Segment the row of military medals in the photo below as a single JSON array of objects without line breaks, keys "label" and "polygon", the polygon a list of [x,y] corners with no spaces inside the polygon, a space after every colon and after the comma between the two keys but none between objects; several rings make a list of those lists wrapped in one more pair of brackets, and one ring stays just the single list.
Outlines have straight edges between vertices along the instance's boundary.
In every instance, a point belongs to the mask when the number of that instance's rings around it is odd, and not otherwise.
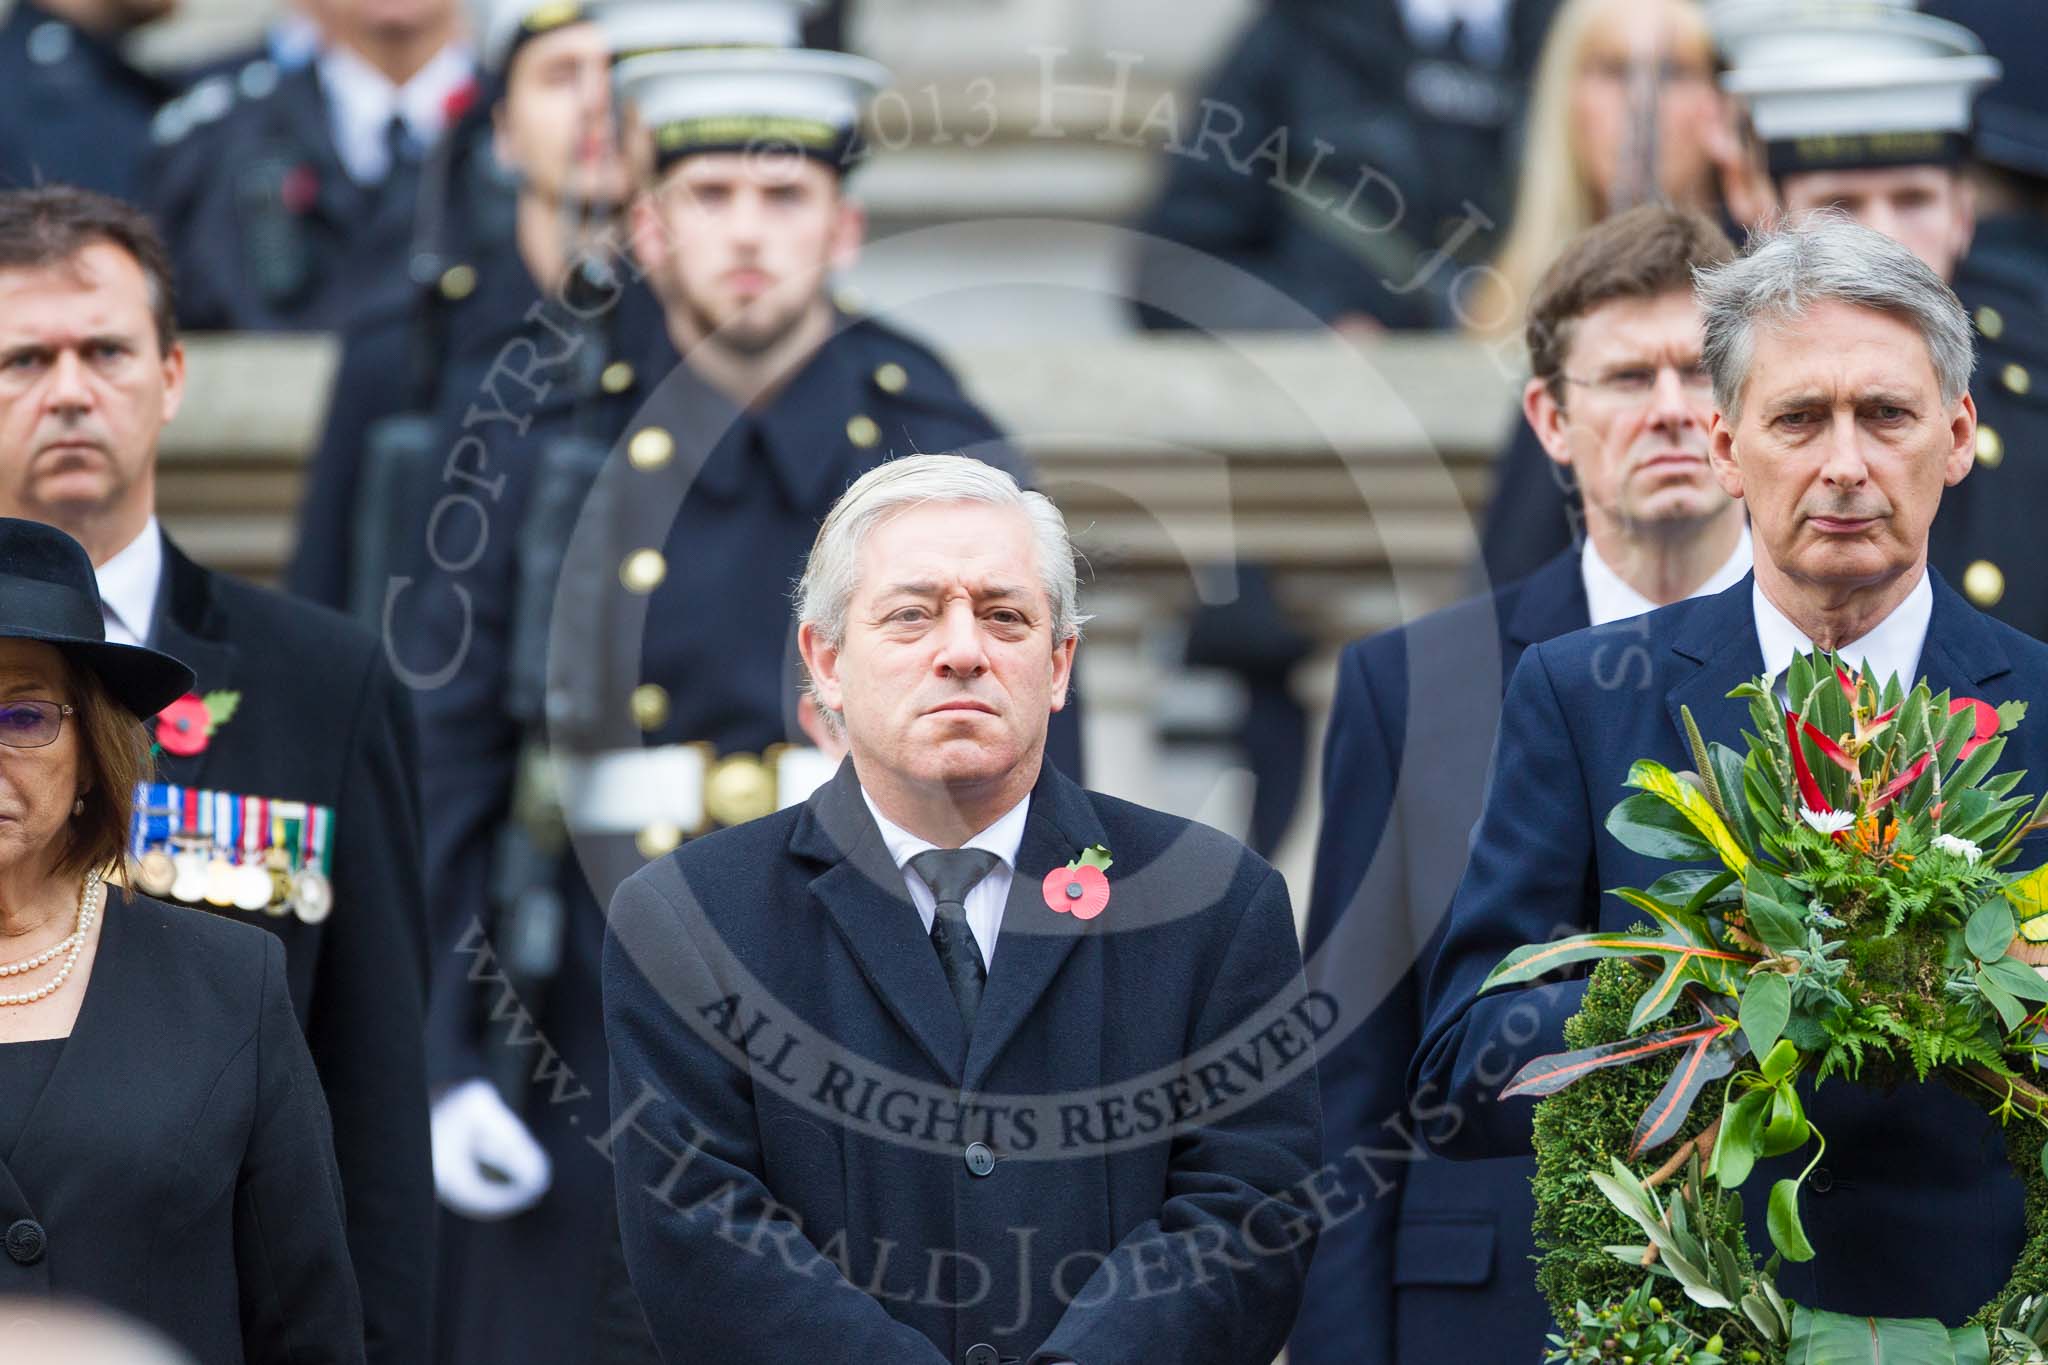
[{"label": "row of military medals", "polygon": [[308,924],[322,923],[332,911],[331,856],[333,812],[325,806],[203,790],[163,783],[139,785],[131,835],[130,876],[132,885],[149,896],[282,917],[289,914]]}]

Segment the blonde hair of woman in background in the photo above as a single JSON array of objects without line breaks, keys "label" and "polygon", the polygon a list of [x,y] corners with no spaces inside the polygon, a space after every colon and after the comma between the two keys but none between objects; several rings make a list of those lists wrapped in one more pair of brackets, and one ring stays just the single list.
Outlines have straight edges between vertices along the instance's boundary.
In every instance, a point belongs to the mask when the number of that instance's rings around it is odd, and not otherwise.
[{"label": "blonde hair of woman in background", "polygon": [[[1505,241],[1490,270],[1469,276],[1475,283],[1455,301],[1467,330],[1486,337],[1518,334],[1534,285],[1567,242],[1612,213],[1656,197],[1712,216],[1724,205],[1738,223],[1750,222],[1766,180],[1737,129],[1731,104],[1717,87],[1714,42],[1695,0],[1567,0],[1554,18],[1538,64],[1526,121],[1521,174]],[[1657,134],[1655,149],[1645,147],[1637,127],[1642,109],[1654,97]],[[1655,185],[1645,183],[1654,164]]]}]

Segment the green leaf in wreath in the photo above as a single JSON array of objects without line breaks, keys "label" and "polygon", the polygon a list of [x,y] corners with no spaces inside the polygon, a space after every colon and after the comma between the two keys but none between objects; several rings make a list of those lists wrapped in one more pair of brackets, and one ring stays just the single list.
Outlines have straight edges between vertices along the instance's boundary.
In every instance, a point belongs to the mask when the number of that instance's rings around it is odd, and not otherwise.
[{"label": "green leaf in wreath", "polygon": [[2002,755],[2005,742],[2002,738],[1995,738],[1980,745],[1961,761],[1955,770],[1944,782],[1944,793],[1957,792],[1974,787],[1992,768]]},{"label": "green leaf in wreath", "polygon": [[1610,1067],[1628,1065],[1681,1048],[1693,1048],[1721,1037],[1729,1030],[1715,1021],[1533,1059],[1519,1070],[1499,1096],[1503,1099],[1524,1096],[1543,1096],[1555,1093],[1592,1072]]},{"label": "green leaf in wreath", "polygon": [[1766,1080],[1774,1084],[1780,1083],[1796,1073],[1802,1060],[1799,1049],[1790,1039],[1781,1038],[1764,1057],[1760,1065],[1762,1073]]},{"label": "green leaf in wreath", "polygon": [[1767,1298],[1761,1292],[1752,1292],[1744,1297],[1741,1303],[1742,1312],[1764,1337],[1766,1341],[1775,1343],[1784,1330]]},{"label": "green leaf in wreath", "polygon": [[1965,927],[1965,941],[1972,955],[1980,961],[1988,964],[2004,958],[2015,931],[2012,909],[2003,899],[1994,897],[1983,902],[1971,915]]},{"label": "green leaf in wreath", "polygon": [[[1691,774],[1698,786],[1654,761],[1638,760],[1631,767],[1625,784],[1655,795],[1684,817],[1695,833],[1711,847],[1712,854],[1738,875],[1744,871],[1750,860],[1747,852],[1738,842],[1720,813],[1717,801],[1702,791],[1713,771],[1710,763],[1705,766],[1706,776]],[[1718,782],[1711,788],[1718,794]]]},{"label": "green leaf in wreath", "polygon": [[1988,1334],[1983,1327],[1970,1326],[1949,1329],[1949,1337],[1956,1365],[1990,1365],[1990,1342]]},{"label": "green leaf in wreath", "polygon": [[1789,1017],[1791,1004],[1791,988],[1787,978],[1775,972],[1759,972],[1749,979],[1740,996],[1740,1023],[1753,1055],[1762,1058],[1769,1055],[1778,1042]]},{"label": "green leaf in wreath", "polygon": [[[1767,1228],[1773,1243],[1787,1261],[1804,1262],[1814,1259],[1815,1252],[1805,1234],[1798,1210],[1799,1180],[1787,1178],[1775,1182],[1770,1196],[1767,1211]],[[1912,1358],[1903,1354],[1894,1358],[1902,1360]],[[1815,1357],[1815,1361],[1837,1357]]]},{"label": "green leaf in wreath", "polygon": [[1721,1130],[1713,1146],[1710,1175],[1723,1190],[1737,1188],[1748,1178],[1760,1150],[1764,1121],[1772,1094],[1768,1088],[1750,1091],[1724,1106]]},{"label": "green leaf in wreath", "polygon": [[2011,994],[2019,999],[2048,1004],[2048,981],[2044,981],[2030,966],[2008,957],[1984,964],[1983,972]]},{"label": "green leaf in wreath", "polygon": [[1694,960],[1688,953],[1667,958],[1664,967],[1650,987],[1638,1000],[1630,1020],[1629,1028],[1632,1035],[1666,1017],[1678,1002],[1687,967]]},{"label": "green leaf in wreath", "polygon": [[1709,742],[1708,747],[1710,765],[1715,775],[1724,806],[1723,813],[1735,837],[1746,849],[1755,850],[1761,845],[1757,823],[1745,795],[1744,754],[1718,742]]},{"label": "green leaf in wreath", "polygon": [[1812,655],[1795,654],[1790,661],[1786,676],[1787,694],[1792,703],[1794,709],[1804,711],[1815,684],[1815,673]]},{"label": "green leaf in wreath", "polygon": [[1481,991],[1533,980],[1561,967],[1588,960],[1621,956],[1688,956],[1747,965],[1757,960],[1745,954],[1699,948],[1679,937],[1670,935],[1597,933],[1523,946],[1510,953],[1483,981]]},{"label": "green leaf in wreath", "polygon": [[1608,831],[1627,848],[1645,857],[1666,861],[1706,861],[1716,857],[1714,847],[1696,831],[1687,817],[1656,794],[1642,792],[1617,802],[1604,822]]},{"label": "green leaf in wreath", "polygon": [[1982,1327],[1951,1329],[1932,1319],[1898,1319],[1849,1316],[1795,1305],[1785,1365],[1888,1365],[1892,1362],[1908,1362],[1912,1365],[1984,1365],[1989,1359],[1988,1343]]},{"label": "green leaf in wreath", "polygon": [[1644,894],[1660,901],[1679,905],[1696,912],[1704,902],[1704,897],[1695,904],[1695,898],[1710,886],[1715,890],[1727,884],[1731,877],[1727,872],[1708,869],[1683,868],[1664,873],[1651,883]]},{"label": "green leaf in wreath", "polygon": [[1738,1049],[1717,1024],[1717,1032],[1695,1042],[1679,1061],[1663,1089],[1639,1118],[1630,1150],[1631,1160],[1662,1146],[1677,1136],[1701,1090],[1709,1083],[1730,1074],[1739,1058]]},{"label": "green leaf in wreath", "polygon": [[1980,991],[1996,1011],[2006,1032],[2010,1033],[2019,1028],[2024,1021],[2026,1012],[2016,999],[1984,969],[1979,969],[1975,974],[1975,981]]},{"label": "green leaf in wreath", "polygon": [[1938,761],[1945,770],[1960,757],[1963,746],[1971,740],[1975,726],[1974,709],[1966,707],[1961,711],[1951,714],[1938,732]]},{"label": "green leaf in wreath", "polygon": [[1716,946],[1705,920],[1702,916],[1636,888],[1621,887],[1611,893],[1622,901],[1646,912],[1665,929],[1695,946],[1706,947]]},{"label": "green leaf in wreath", "polygon": [[1805,947],[1804,908],[1789,883],[1753,864],[1745,881],[1744,904],[1751,932],[1756,939],[1775,952],[1786,952]]},{"label": "green leaf in wreath", "polygon": [[1768,1119],[1762,1133],[1759,1154],[1766,1159],[1784,1155],[1804,1145],[1811,1131],[1794,1087],[1790,1082],[1782,1082],[1773,1087]]},{"label": "green leaf in wreath", "polygon": [[[2048,941],[2048,865],[2044,865],[2016,879],[2003,888],[2003,893],[2015,909],[2021,921],[2021,932],[2032,941]],[[2030,930],[2029,922],[2041,921]]]}]

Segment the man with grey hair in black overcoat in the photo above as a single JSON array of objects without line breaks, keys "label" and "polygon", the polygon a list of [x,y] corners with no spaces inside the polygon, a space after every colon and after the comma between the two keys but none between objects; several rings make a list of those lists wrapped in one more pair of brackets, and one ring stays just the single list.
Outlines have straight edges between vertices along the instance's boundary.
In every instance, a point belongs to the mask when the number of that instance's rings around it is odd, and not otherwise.
[{"label": "man with grey hair in black overcoat", "polygon": [[1239,1365],[1272,1360],[1292,1324],[1315,1237],[1319,1119],[1312,1044],[1328,1013],[1306,987],[1286,889],[1277,873],[1236,841],[1190,822],[1081,789],[1042,759],[1049,716],[1062,706],[1079,633],[1072,552],[1058,510],[1000,470],[961,456],[898,459],[860,478],[826,517],[799,588],[800,644],[815,699],[851,750],[839,773],[803,805],[691,842],[628,879],[613,900],[603,979],[614,1122],[595,1142],[614,1159],[627,1265],[665,1359],[987,1365],[1162,1361]]}]

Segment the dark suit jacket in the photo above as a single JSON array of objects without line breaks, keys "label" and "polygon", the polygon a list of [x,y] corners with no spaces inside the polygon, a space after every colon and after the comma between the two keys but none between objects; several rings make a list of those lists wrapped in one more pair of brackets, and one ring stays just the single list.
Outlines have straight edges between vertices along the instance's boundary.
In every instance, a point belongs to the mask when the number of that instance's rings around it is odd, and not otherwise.
[{"label": "dark suit jacket", "polygon": [[[474,564],[414,583],[402,597],[418,614],[397,624],[401,662],[423,674],[446,673],[418,690],[426,758],[427,870],[437,921],[429,1025],[429,1076],[436,1086],[499,1073],[507,1054],[534,1059],[522,1116],[553,1158],[553,1185],[537,1207],[501,1223],[464,1223],[454,1236],[442,1297],[448,1360],[553,1363],[590,1354],[594,1299],[601,1291],[612,1173],[585,1141],[608,1109],[599,981],[605,906],[619,881],[645,863],[630,836],[581,837],[559,868],[558,887],[567,905],[559,968],[541,991],[521,990],[513,1017],[477,930],[501,940],[492,898],[496,838],[509,815],[525,733],[506,705],[518,643],[524,532],[550,442],[581,431],[618,448],[598,486],[616,500],[616,518],[586,518],[587,528],[620,559],[636,546],[662,549],[666,577],[649,596],[627,592],[610,557],[564,594],[589,609],[549,624],[548,654],[592,692],[602,712],[596,737],[551,733],[555,745],[613,748],[703,741],[725,754],[797,740],[798,670],[789,592],[825,514],[850,483],[883,460],[919,451],[969,450],[995,462],[1011,457],[998,432],[933,352],[877,319],[849,319],[761,409],[742,413],[696,378],[657,329],[629,387],[595,406],[572,402],[566,382],[531,407],[504,370],[463,401],[472,409],[536,414],[526,429],[503,417],[469,416],[466,434],[489,453],[464,452],[462,463],[503,482],[481,500],[488,532]],[[619,455],[649,427],[672,436],[673,459],[641,470]],[[1058,764],[1079,763],[1079,731],[1072,703],[1051,718],[1049,748]],[[628,701],[635,687],[650,684],[665,701],[658,716],[636,717]]]},{"label": "dark suit jacket", "polygon": [[1455,1165],[1429,1158],[1412,1136],[1420,1120],[1408,1111],[1405,1073],[1421,1036],[1420,992],[1482,803],[1503,685],[1526,647],[1589,624],[1578,553],[1565,552],[1522,581],[1353,644],[1342,654],[1323,760],[1323,812],[1307,937],[1310,981],[1350,1007],[1320,1058],[1326,1156],[1365,1203],[1361,1211],[1324,1229],[1289,1352],[1292,1365],[1391,1365],[1395,1362],[1535,1360],[1552,1322],[1531,1277],[1533,1164],[1521,1157]]},{"label": "dark suit jacket", "polygon": [[421,886],[417,747],[409,698],[392,677],[374,638],[333,613],[198,567],[167,539],[159,606],[151,643],[195,669],[198,691],[239,690],[241,706],[198,756],[161,755],[158,776],[173,783],[325,804],[335,811],[333,912],[323,924],[223,911],[263,926],[284,940],[291,996],[334,1116],[334,1145],[348,1197],[348,1240],[362,1287],[370,1361],[398,1365],[430,1358],[434,1205],[428,1142],[423,1036],[425,936]]},{"label": "dark suit jacket", "polygon": [[[1298,951],[1282,879],[1236,842],[1197,825],[1080,789],[1049,763],[1041,769],[972,1041],[848,763],[806,805],[692,842],[626,881],[614,901],[604,969],[620,1213],[629,1270],[668,1360],[942,1362],[1266,1362],[1293,1322],[1315,1229],[1281,1198],[1315,1167],[1319,1134],[1308,1008],[1254,1036],[1244,1023],[1304,999]],[[1114,853],[1108,909],[1088,922],[1047,909],[1041,879],[1097,842]],[[739,1013],[716,1048],[706,1038],[731,996]],[[1201,1055],[1221,1040],[1235,1063]],[[959,1121],[957,1100],[986,1104]],[[777,1056],[785,1028],[801,1040]]]},{"label": "dark suit jacket", "polygon": [[[1680,731],[1679,707],[1689,706],[1704,736],[1739,747],[1748,705],[1725,694],[1762,670],[1748,577],[1728,591],[1534,646],[1524,654],[1509,686],[1485,811],[1424,994],[1425,1032],[1410,1074],[1411,1095],[1429,1094],[1456,1111],[1424,1132],[1448,1156],[1494,1156],[1529,1151],[1532,1101],[1494,1098],[1527,1058],[1563,1049],[1561,1028],[1583,997],[1584,979],[1479,994],[1479,982],[1512,948],[1563,932],[1627,928],[1641,913],[1602,892],[1620,886],[1645,886],[1670,867],[1626,850],[1603,826],[1632,760],[1649,757],[1677,770],[1693,766]],[[1807,1108],[1828,1141],[1825,1166],[1815,1171],[1801,1208],[1818,1259],[1781,1272],[1780,1289],[1805,1304],[1840,1311],[1961,1321],[2001,1286],[2021,1243],[2021,1190],[2006,1165],[1997,1128],[1976,1105],[1937,1081],[1885,1094],[1841,1080],[1820,1088]],[[2048,699],[2048,647],[1975,611],[1935,575],[1933,613],[1918,669],[1934,687],[1991,702],[2027,700],[2038,717]],[[2048,727],[2029,721],[2011,737],[2000,767],[2033,773],[2032,790],[2048,772]],[[1764,1252],[1761,1196],[1749,1200],[1752,1246]],[[2032,838],[2020,866],[2043,862],[2048,840]],[[1751,1181],[1774,1178],[1769,1162]]]},{"label": "dark suit jacket", "polygon": [[[320,1086],[290,1007],[283,949],[251,928],[111,889],[78,1021],[10,1159],[0,1163],[0,1224],[9,1228],[10,1255],[0,1261],[0,1296],[73,1297],[107,1305],[164,1331],[205,1365],[360,1365],[364,1360],[361,1310],[342,1229],[343,1201]],[[13,1252],[24,1219],[41,1229],[41,1257],[26,1265]]]}]

